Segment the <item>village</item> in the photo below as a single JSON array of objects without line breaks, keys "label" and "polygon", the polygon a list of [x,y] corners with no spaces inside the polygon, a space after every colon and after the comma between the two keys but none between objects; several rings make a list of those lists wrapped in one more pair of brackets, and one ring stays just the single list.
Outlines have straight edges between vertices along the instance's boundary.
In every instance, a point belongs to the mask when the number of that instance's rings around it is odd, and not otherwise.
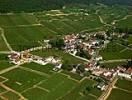
[{"label": "village", "polygon": [[[43,42],[47,45],[40,47],[32,48],[24,51],[18,52],[14,51],[8,56],[10,60],[10,63],[17,64],[15,65],[20,65],[24,63],[29,63],[33,62],[41,65],[52,64],[56,67],[53,68],[54,71],[58,71],[65,68],[63,68],[64,65],[62,59],[59,57],[52,56],[46,57],[41,57],[31,54],[30,52],[37,50],[40,50],[48,48],[53,48],[62,49],[64,52],[69,54],[79,59],[81,59],[85,61],[86,62],[82,65],[78,64],[79,65],[74,65],[69,71],[73,73],[77,73],[81,75],[81,76],[85,76],[85,74],[83,73],[89,72],[90,75],[88,77],[93,78],[99,80],[99,82],[96,87],[102,91],[106,90],[108,87],[109,82],[111,82],[117,77],[121,77],[130,80],[132,79],[132,69],[131,67],[127,68],[125,68],[122,66],[118,66],[115,68],[110,69],[108,68],[102,68],[100,64],[98,63],[101,61],[103,61],[103,57],[100,55],[99,54],[99,50],[103,49],[104,48],[108,46],[106,45],[110,42],[107,35],[104,31],[99,31],[101,32],[75,34],[72,34],[66,35],[56,40],[43,40]],[[60,41],[58,40],[60,39],[62,43],[59,43],[59,46],[58,46],[56,41]],[[120,37],[124,35],[124,33],[117,36],[119,36]],[[82,68],[78,68],[81,66],[83,66]],[[78,71],[79,69],[79,73]]]}]

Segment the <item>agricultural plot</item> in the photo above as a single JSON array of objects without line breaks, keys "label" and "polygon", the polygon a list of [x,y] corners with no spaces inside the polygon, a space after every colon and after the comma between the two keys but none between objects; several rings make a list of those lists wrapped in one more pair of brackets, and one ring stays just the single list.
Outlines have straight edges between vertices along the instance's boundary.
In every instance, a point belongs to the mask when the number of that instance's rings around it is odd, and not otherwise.
[{"label": "agricultural plot", "polygon": [[71,11],[67,13],[63,12],[62,12],[59,14],[53,14],[48,11],[49,12],[46,12],[42,14],[38,14],[38,16],[36,13],[36,16],[41,23],[45,26],[63,35],[64,34],[70,33],[79,32],[86,30],[90,30],[94,29],[99,28],[99,29],[103,27],[103,25],[100,21],[99,17],[98,16],[94,14],[86,15],[80,11],[81,12],[75,13]]},{"label": "agricultural plot", "polygon": [[126,19],[121,20],[116,23],[116,26],[120,28],[126,28],[131,29],[132,27],[131,23],[132,21],[132,16],[129,16],[125,18]]},{"label": "agricultural plot", "polygon": [[4,84],[17,91],[20,92],[24,91],[24,90],[29,88],[36,84],[42,80],[46,79],[46,76],[43,76],[32,72],[20,69],[17,69],[10,71],[7,73],[2,74],[1,76],[2,76],[8,79],[9,80],[4,83]]},{"label": "agricultural plot", "polygon": [[84,63],[84,61],[74,57],[69,54],[64,52],[64,51],[52,49],[47,49],[49,50],[43,50],[31,52],[35,55],[36,55],[44,57],[55,56],[59,57],[64,61],[62,62],[66,62],[68,64],[77,64]]},{"label": "agricultural plot", "polygon": [[122,7],[116,6],[110,7],[106,6],[108,7],[104,7],[100,8],[98,14],[102,17],[103,21],[107,23],[107,24],[111,24],[114,20],[119,20],[123,18],[127,15],[128,12],[127,9],[126,9]]},{"label": "agricultural plot", "polygon": [[132,36],[131,34],[128,38],[128,42],[131,46],[132,44]]},{"label": "agricultural plot", "polygon": [[7,92],[2,95],[2,96],[7,99],[12,100],[17,100],[21,98],[16,94],[10,91]]},{"label": "agricultural plot", "polygon": [[0,54],[0,71],[10,67],[11,66],[13,66],[13,64],[9,63],[9,61],[6,54]]},{"label": "agricultural plot", "polygon": [[35,16],[27,14],[21,13],[23,14],[16,14],[6,15],[6,14],[4,15],[0,15],[0,26],[3,27],[7,27],[12,26],[13,27],[19,25],[27,25],[38,24],[37,20],[36,20]]},{"label": "agricultural plot", "polygon": [[0,33],[0,51],[8,51],[8,49]]},{"label": "agricultural plot", "polygon": [[132,93],[127,92],[117,89],[113,89],[111,94],[110,95],[107,100],[126,100],[127,97],[127,100],[131,100],[132,94]]},{"label": "agricultural plot", "polygon": [[0,93],[7,91],[6,90],[5,88],[4,90],[4,88],[0,86]]},{"label": "agricultural plot", "polygon": [[132,54],[131,50],[127,49],[126,48],[126,47],[120,45],[113,42],[112,42],[108,44],[106,48],[100,51],[100,55],[102,55],[104,60],[120,59],[131,59],[132,55]]},{"label": "agricultural plot", "polygon": [[[101,91],[93,87],[96,85],[96,82],[91,80],[86,80],[88,79],[85,80],[79,84],[79,85],[66,95],[61,99],[64,100],[97,100],[97,98],[101,95]],[[90,90],[86,93],[84,93],[86,89],[87,86],[89,89]]]},{"label": "agricultural plot", "polygon": [[117,82],[115,87],[117,87],[113,89],[111,94],[110,95],[107,100],[125,100],[127,97],[127,100],[131,100],[132,94],[132,87],[131,89],[132,85],[132,81],[125,80],[123,79],[119,79]]},{"label": "agricultural plot", "polygon": [[111,68],[109,69],[116,68],[118,66],[126,65],[127,64],[127,60],[126,62],[122,61],[124,62],[119,62],[107,63],[101,63],[101,66],[105,66],[105,68]]},{"label": "agricultural plot", "polygon": [[[120,88],[127,90],[132,92],[132,87],[131,89],[132,85],[132,81],[127,80],[119,79],[116,84],[117,87]],[[126,84],[127,84],[127,85],[126,86]]]},{"label": "agricultural plot", "polygon": [[55,72],[51,71],[53,70],[54,66],[50,64],[45,65],[45,66],[34,63],[28,63],[30,64],[26,64],[22,65],[23,67],[32,69],[33,70],[34,70],[46,73],[46,74],[51,75]]},{"label": "agricultural plot", "polygon": [[56,33],[49,29],[45,27],[41,26],[31,26],[27,27],[21,27],[9,28],[5,28],[5,35],[9,43],[14,50],[18,50],[25,49],[33,47],[39,46],[38,40],[39,41],[40,41],[47,38],[51,38],[55,36],[56,34]]},{"label": "agricultural plot", "polygon": [[[97,84],[95,81],[89,80],[79,81],[81,80],[76,80],[76,78],[72,77],[69,75],[65,73],[50,72],[51,70],[51,65],[42,66],[32,63],[31,64],[27,64],[23,65],[18,68],[5,73],[0,76],[7,79],[3,84],[16,91],[29,100],[55,100],[53,99],[68,100],[74,98],[81,100],[85,100],[87,98],[90,100],[95,100],[101,95],[101,91],[93,87]],[[6,97],[8,99],[12,100],[16,100],[19,98],[18,94],[13,93],[9,91],[6,92],[2,94],[2,97]],[[86,87],[89,87],[90,89],[89,93],[86,95],[83,94],[83,90],[84,91]],[[4,92],[6,90],[2,88],[1,87],[1,92]],[[42,67],[44,68],[43,70],[42,68]],[[48,76],[46,75],[47,73],[48,75]],[[43,67],[48,67],[46,68]],[[33,67],[30,67],[31,66]],[[27,68],[29,69],[26,69]],[[45,72],[44,70],[45,69]]]}]

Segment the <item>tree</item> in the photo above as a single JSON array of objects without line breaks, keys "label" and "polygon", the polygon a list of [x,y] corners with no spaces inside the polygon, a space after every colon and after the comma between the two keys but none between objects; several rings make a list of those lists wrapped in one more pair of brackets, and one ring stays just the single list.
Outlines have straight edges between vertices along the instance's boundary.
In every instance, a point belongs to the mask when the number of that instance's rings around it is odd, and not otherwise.
[{"label": "tree", "polygon": [[69,62],[67,61],[63,63],[62,68],[64,70],[71,71],[73,68],[73,66],[67,63]]},{"label": "tree", "polygon": [[79,73],[80,74],[85,72],[85,67],[83,65],[79,65],[77,69],[77,73]]},{"label": "tree", "polygon": [[58,38],[50,40],[49,44],[53,45],[52,46],[52,47],[60,49],[63,47],[64,47],[65,43],[64,45],[64,40],[60,38]]},{"label": "tree", "polygon": [[79,49],[81,50],[77,52],[77,55],[81,57],[83,57],[87,59],[90,59],[91,57],[88,52],[83,50],[84,49]]}]

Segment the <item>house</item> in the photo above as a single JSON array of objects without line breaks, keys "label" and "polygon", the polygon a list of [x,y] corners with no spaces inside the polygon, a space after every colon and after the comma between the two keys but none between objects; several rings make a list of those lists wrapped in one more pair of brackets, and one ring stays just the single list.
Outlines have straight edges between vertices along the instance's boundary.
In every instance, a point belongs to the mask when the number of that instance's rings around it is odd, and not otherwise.
[{"label": "house", "polygon": [[97,88],[101,90],[102,91],[104,91],[106,88],[106,84],[104,82],[100,82],[97,86]]},{"label": "house", "polygon": [[103,57],[102,56],[98,56],[97,58],[96,56],[96,61],[104,60],[103,59]]},{"label": "house", "polygon": [[131,79],[132,77],[132,75],[125,73],[118,72],[118,76],[123,77],[129,79]]},{"label": "house", "polygon": [[100,76],[108,80],[112,80],[114,76],[115,77],[117,74],[117,72],[113,71],[109,70],[111,71],[107,70],[109,71],[104,71]]}]

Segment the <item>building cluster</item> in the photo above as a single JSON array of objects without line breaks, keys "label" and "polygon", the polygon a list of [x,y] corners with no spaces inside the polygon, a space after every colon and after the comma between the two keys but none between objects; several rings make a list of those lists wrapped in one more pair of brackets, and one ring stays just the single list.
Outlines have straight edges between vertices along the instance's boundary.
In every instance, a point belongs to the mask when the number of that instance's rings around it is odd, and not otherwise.
[{"label": "building cluster", "polygon": [[28,63],[33,62],[41,65],[45,65],[49,63],[55,65],[55,69],[53,70],[58,69],[60,69],[62,65],[61,61],[62,60],[57,57],[54,57],[52,56],[44,58],[42,57],[30,54],[28,51],[24,51],[22,52],[13,52],[8,56],[11,62],[12,63],[18,65],[25,63]]},{"label": "building cluster", "polygon": [[96,49],[99,48],[103,47],[104,45],[105,40],[98,39],[96,36],[98,35],[96,34],[102,35],[100,36],[105,37],[105,33],[100,34],[102,33],[101,32],[97,32],[95,33],[84,34],[86,35],[82,34],[77,34],[65,35],[64,38],[65,47],[64,48],[66,52],[71,53],[74,55],[76,55],[80,50],[81,49],[85,51],[90,55],[94,57],[91,57],[96,59],[94,60],[102,60],[102,57],[99,56],[98,58],[96,54]]}]

